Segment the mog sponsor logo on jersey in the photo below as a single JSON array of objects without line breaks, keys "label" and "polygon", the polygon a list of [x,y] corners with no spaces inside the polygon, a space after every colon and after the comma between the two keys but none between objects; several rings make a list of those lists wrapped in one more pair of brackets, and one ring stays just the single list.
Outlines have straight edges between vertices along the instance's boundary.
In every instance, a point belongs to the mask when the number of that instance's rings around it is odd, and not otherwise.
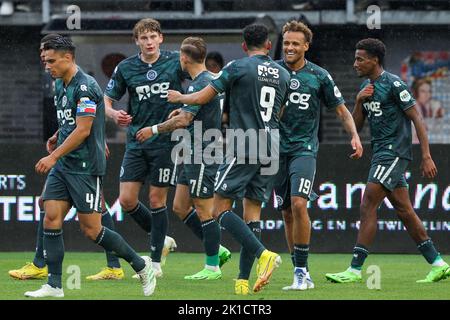
[{"label": "mog sponsor logo on jersey", "polygon": [[373,115],[377,117],[381,116],[382,114],[382,112],[380,102],[372,101],[371,101],[363,104],[363,106],[369,113],[369,115]]},{"label": "mog sponsor logo on jersey", "polygon": [[279,84],[279,69],[275,67],[270,67],[270,63],[267,62],[261,65],[258,65],[257,69],[258,73],[258,80],[266,82],[275,84]]},{"label": "mog sponsor logo on jersey", "polygon": [[292,92],[289,96],[289,102],[293,104],[298,104],[298,108],[302,110],[305,110],[309,108],[309,102],[308,102],[311,96],[311,94],[302,93],[296,92]]},{"label": "mog sponsor logo on jersey", "polygon": [[64,110],[57,110],[57,114],[58,122],[59,120],[62,124],[63,126],[67,120],[69,125],[73,125],[75,124],[75,120],[73,116],[72,115],[72,110],[70,109],[66,109]]},{"label": "mog sponsor logo on jersey", "polygon": [[170,82],[165,82],[161,83],[155,83],[151,85],[147,85],[136,87],[136,92],[138,96],[139,101],[143,101],[148,99],[153,95],[159,95],[160,98],[167,98],[168,92],[168,90],[170,86]]}]

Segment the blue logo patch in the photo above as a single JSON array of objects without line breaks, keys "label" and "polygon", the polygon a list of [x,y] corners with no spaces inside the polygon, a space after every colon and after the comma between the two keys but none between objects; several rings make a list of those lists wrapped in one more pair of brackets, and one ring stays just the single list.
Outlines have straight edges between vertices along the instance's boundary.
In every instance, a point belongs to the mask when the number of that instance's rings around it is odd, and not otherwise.
[{"label": "blue logo patch", "polygon": [[155,70],[150,70],[146,73],[148,74],[146,75],[148,80],[152,81],[155,80],[158,74],[157,73]]}]

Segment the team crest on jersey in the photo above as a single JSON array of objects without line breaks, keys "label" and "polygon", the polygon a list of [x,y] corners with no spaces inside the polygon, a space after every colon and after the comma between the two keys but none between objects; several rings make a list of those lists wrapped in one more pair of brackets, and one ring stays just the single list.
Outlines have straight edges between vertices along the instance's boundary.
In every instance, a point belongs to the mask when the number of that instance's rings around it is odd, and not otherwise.
[{"label": "team crest on jersey", "polygon": [[154,70],[150,70],[148,71],[146,76],[148,80],[152,81],[156,79],[158,75],[156,71]]},{"label": "team crest on jersey", "polygon": [[400,95],[400,100],[403,102],[407,102],[411,100],[411,96],[407,90],[402,90],[404,91],[400,92],[399,97]]},{"label": "team crest on jersey", "polygon": [[293,90],[297,90],[300,86],[300,82],[296,79],[291,79],[290,84],[290,89]]},{"label": "team crest on jersey", "polygon": [[67,104],[67,96],[63,96],[62,103],[62,107],[65,107]]}]

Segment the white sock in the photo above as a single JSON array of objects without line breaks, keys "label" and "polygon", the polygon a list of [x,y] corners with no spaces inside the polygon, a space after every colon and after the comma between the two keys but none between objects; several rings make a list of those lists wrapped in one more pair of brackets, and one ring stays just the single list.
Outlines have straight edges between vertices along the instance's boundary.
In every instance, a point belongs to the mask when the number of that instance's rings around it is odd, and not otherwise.
[{"label": "white sock", "polygon": [[437,257],[435,261],[432,264],[433,267],[441,267],[445,265],[446,264],[444,260],[440,257]]},{"label": "white sock", "polygon": [[361,270],[355,269],[351,267],[349,267],[348,271],[352,272],[358,275],[361,275]]},{"label": "white sock", "polygon": [[213,266],[205,264],[205,269],[210,270],[216,272],[219,270],[219,266]]}]

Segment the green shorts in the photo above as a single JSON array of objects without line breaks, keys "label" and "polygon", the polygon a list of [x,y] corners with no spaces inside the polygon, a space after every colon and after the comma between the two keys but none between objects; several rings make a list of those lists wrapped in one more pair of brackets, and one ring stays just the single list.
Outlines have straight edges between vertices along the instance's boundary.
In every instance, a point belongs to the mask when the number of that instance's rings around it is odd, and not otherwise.
[{"label": "green shorts", "polygon": [[264,166],[260,164],[236,164],[236,157],[231,162],[222,164],[219,167],[216,175],[215,188],[215,192],[224,197],[235,200],[239,200],[245,197],[246,198],[263,202],[267,202],[270,198],[273,187],[274,175],[262,175],[261,170]]},{"label": "green shorts", "polygon": [[316,158],[313,156],[294,156],[280,155],[280,167],[275,180],[275,205],[278,210],[285,210],[291,206],[291,196],[299,196],[312,201],[318,197],[313,191],[313,186],[316,170]]},{"label": "green shorts", "polygon": [[400,157],[387,156],[374,159],[372,159],[371,165],[368,178],[368,182],[377,183],[382,185],[391,192],[396,188],[404,187],[408,187],[405,176],[404,174],[409,164],[409,160],[398,158]]},{"label": "green shorts", "polygon": [[175,166],[171,158],[171,152],[163,151],[156,151],[148,149],[127,149],[125,153],[121,167],[120,176],[120,182],[140,182],[145,183],[147,180],[151,185],[159,187],[169,187],[172,179]]},{"label": "green shorts", "polygon": [[78,212],[83,213],[102,212],[102,182],[103,178],[99,176],[94,176],[90,175],[65,173],[56,168],[53,168],[48,175],[44,188],[42,198],[44,201],[49,200],[65,200],[71,203],[76,208]]},{"label": "green shorts", "polygon": [[210,165],[200,164],[185,164],[181,166],[179,175],[177,178],[177,184],[180,184],[190,186],[190,194],[191,198],[212,198],[214,193],[214,184],[216,173],[218,169],[219,165],[215,164]]}]

